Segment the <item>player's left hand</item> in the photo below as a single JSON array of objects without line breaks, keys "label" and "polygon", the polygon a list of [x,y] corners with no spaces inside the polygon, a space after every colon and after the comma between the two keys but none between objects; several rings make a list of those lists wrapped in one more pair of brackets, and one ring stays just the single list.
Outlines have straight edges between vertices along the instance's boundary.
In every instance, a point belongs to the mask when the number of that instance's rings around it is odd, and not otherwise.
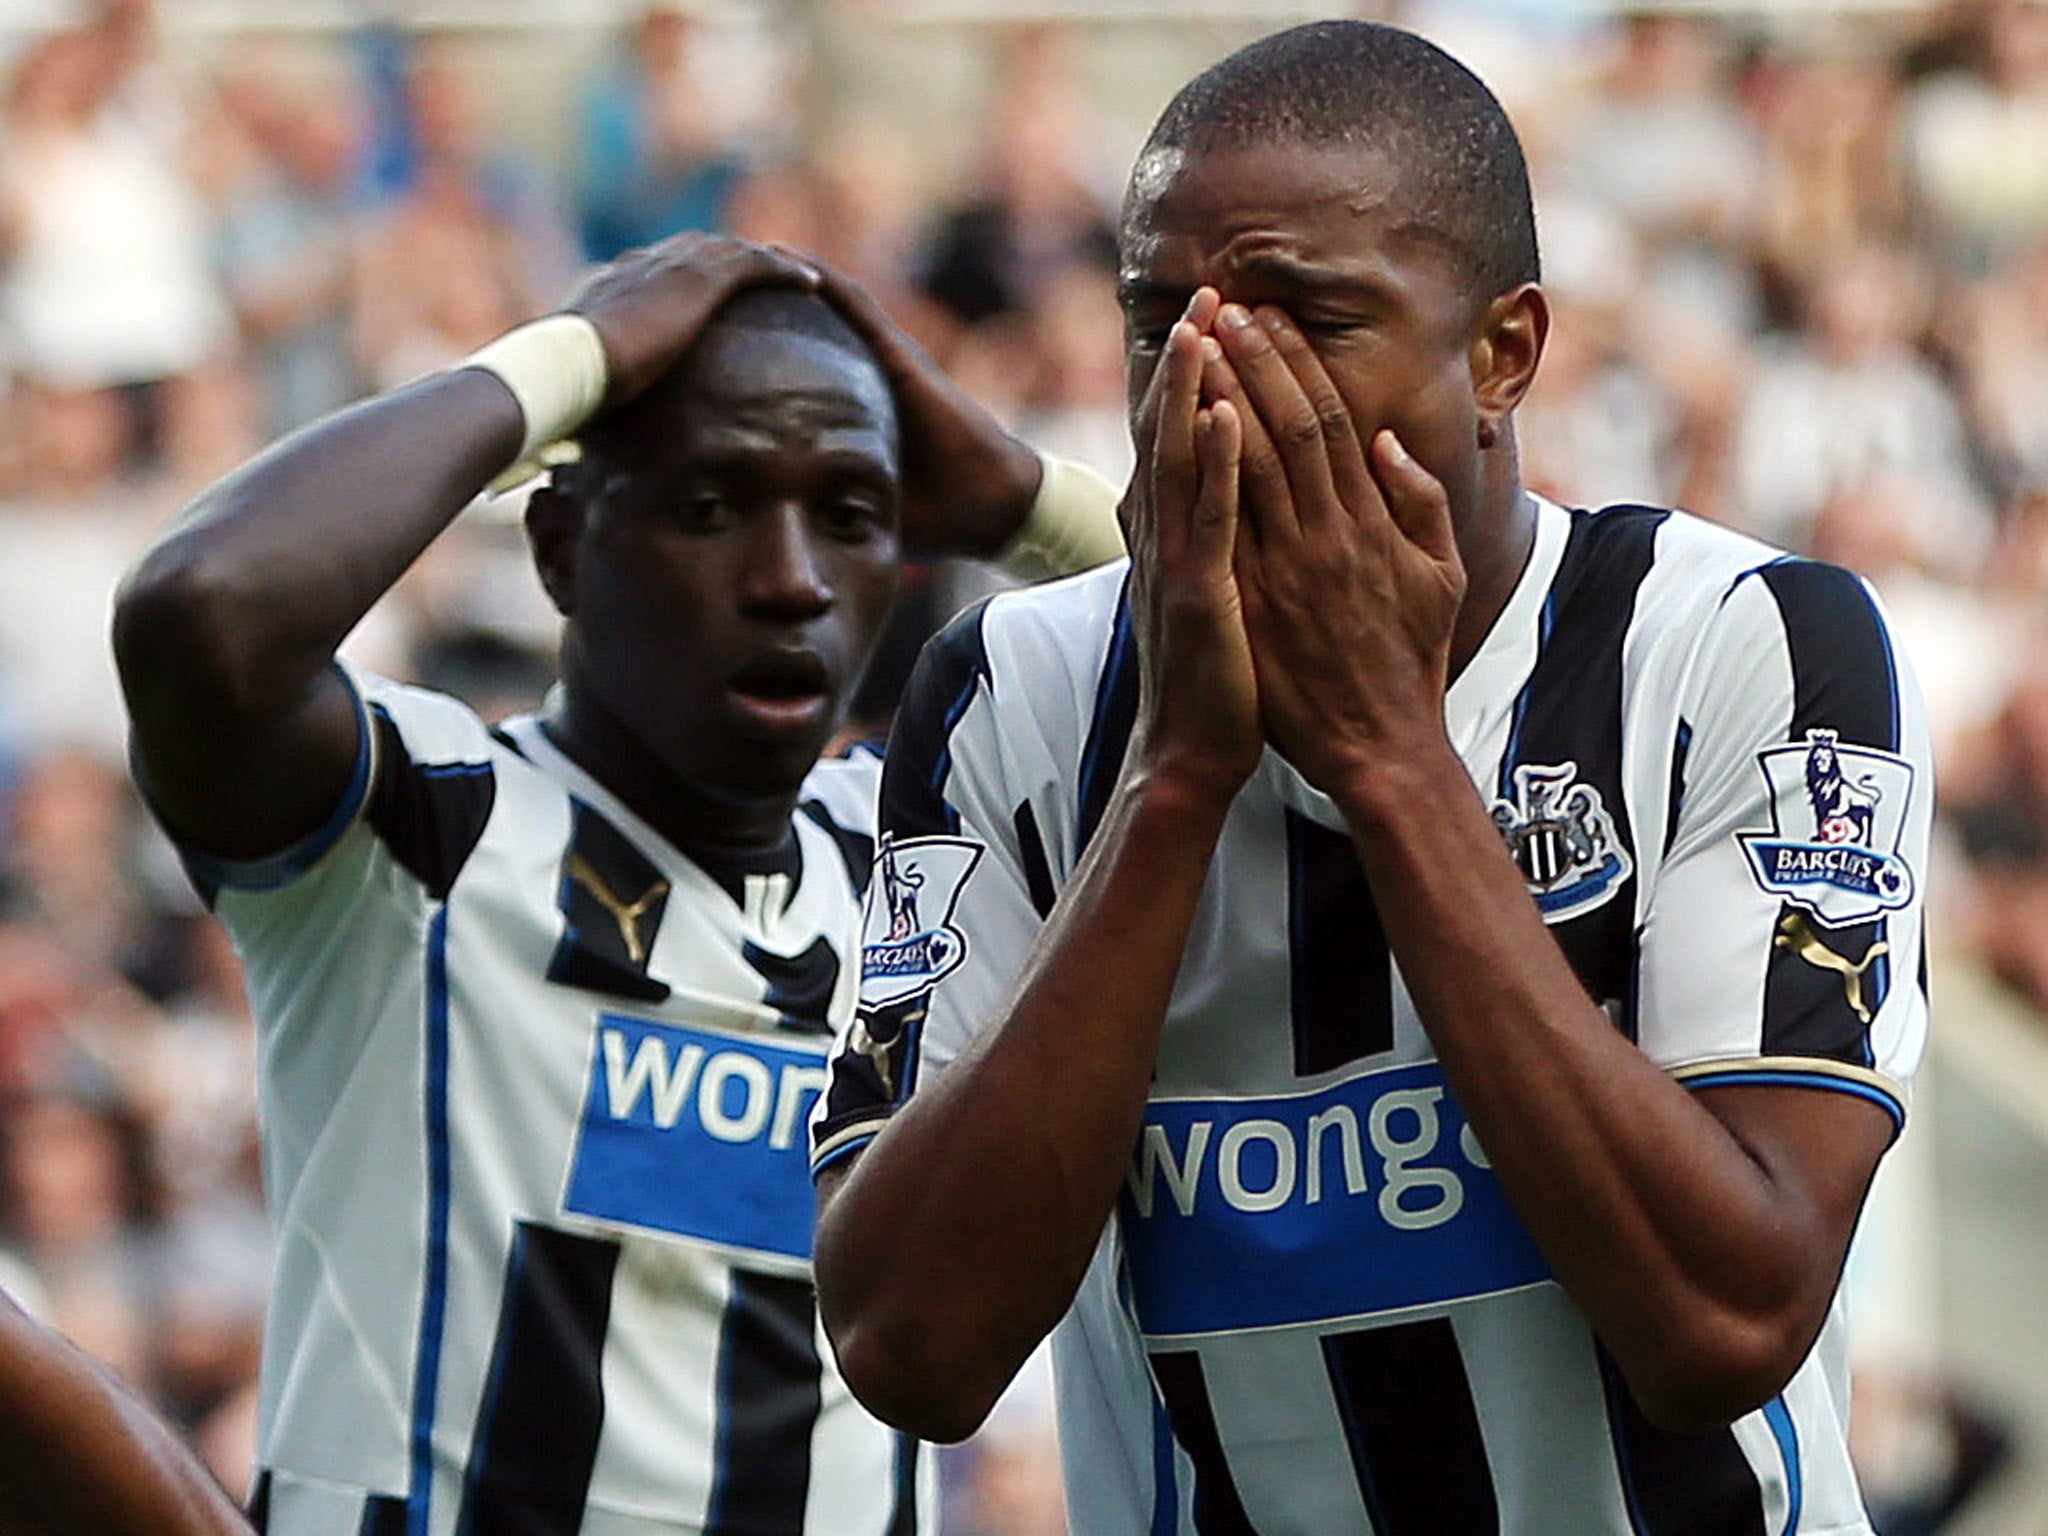
[{"label": "player's left hand", "polygon": [[1039,455],[955,384],[917,342],[905,333],[859,283],[803,252],[784,250],[821,273],[820,291],[873,350],[891,387],[901,425],[902,479],[901,529],[905,553],[915,556],[956,555],[991,558],[1007,546],[1022,526],[1037,493],[1041,471]]},{"label": "player's left hand", "polygon": [[1218,316],[1204,382],[1205,397],[1230,400],[1245,417],[1242,472],[1246,516],[1240,519],[1237,564],[1265,725],[1272,742],[1310,783],[1339,799],[1373,769],[1444,745],[1443,704],[1451,636],[1466,585],[1443,487],[1406,449],[1392,430],[1362,431],[1306,337],[1281,310],[1232,305]]}]

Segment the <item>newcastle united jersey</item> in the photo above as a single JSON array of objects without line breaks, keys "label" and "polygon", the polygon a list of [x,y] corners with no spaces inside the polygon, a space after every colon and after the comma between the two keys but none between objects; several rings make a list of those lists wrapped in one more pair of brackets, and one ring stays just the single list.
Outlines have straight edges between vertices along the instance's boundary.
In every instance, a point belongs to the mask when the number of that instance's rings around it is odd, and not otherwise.
[{"label": "newcastle united jersey", "polygon": [[933,1492],[915,1447],[869,1418],[851,1399],[824,1348],[808,1274],[812,1206],[804,1138],[833,1030],[853,1012],[860,895],[870,870],[876,761],[823,764],[813,773],[781,854],[750,867],[710,868],[684,857],[557,751],[533,719],[494,732],[452,699],[359,676],[364,748],[354,785],[327,828],[278,859],[238,866],[187,860],[242,951],[260,1027],[265,1176],[280,1249],[262,1373],[258,1519],[281,1536],[656,1536],[898,1536],[929,1529]]},{"label": "newcastle united jersey", "polygon": [[[1839,1305],[1783,1393],[1721,1433],[1676,1436],[1651,1425],[1507,1203],[1420,1027],[1341,816],[1271,751],[1232,807],[1193,924],[1121,1203],[1054,1347],[1071,1506],[1088,1536],[1554,1533],[1558,1536],[1845,1536],[1869,1531],[1845,1446],[1847,1383]],[[1926,1030],[1922,902],[1932,789],[1923,713],[1863,582],[1680,514],[1633,507],[1588,514],[1538,502],[1534,551],[1512,598],[1445,700],[1448,731],[1556,941],[1615,1027],[1682,1083],[1783,1084],[1866,1099],[1900,1122]],[[1105,807],[1136,712],[1138,674],[1120,566],[972,609],[926,650],[889,751],[858,1018],[844,1033],[811,1137],[819,1167],[854,1153],[995,1014]]]}]

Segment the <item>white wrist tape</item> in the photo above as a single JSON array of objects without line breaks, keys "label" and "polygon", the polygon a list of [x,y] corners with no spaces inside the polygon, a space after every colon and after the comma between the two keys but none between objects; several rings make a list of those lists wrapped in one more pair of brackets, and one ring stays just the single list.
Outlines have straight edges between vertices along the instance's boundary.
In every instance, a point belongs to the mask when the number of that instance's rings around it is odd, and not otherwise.
[{"label": "white wrist tape", "polygon": [[1037,581],[1087,570],[1121,557],[1125,551],[1117,510],[1120,492],[1105,477],[1084,464],[1041,453],[1042,481],[1024,524],[995,561],[1004,571],[1023,580]]},{"label": "white wrist tape", "polygon": [[498,376],[519,403],[526,430],[515,462],[490,484],[498,492],[541,472],[564,456],[553,450],[583,426],[602,404],[609,380],[602,341],[594,325],[582,315],[558,312],[520,326],[468,356],[458,367],[477,367]]}]

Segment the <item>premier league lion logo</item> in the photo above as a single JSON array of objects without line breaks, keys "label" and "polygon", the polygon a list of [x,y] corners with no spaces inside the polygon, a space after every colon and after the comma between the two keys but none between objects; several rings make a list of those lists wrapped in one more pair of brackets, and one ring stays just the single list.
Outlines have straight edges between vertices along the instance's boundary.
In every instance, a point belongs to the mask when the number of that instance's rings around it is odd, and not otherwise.
[{"label": "premier league lion logo", "polygon": [[1913,873],[1898,851],[1913,785],[1912,766],[1892,753],[1842,743],[1835,729],[1809,729],[1803,742],[1768,749],[1757,756],[1770,792],[1774,826],[1770,831],[1738,833],[1758,885],[1832,925],[1864,921],[1908,904],[1916,888]]},{"label": "premier league lion logo", "polygon": [[1838,733],[1832,730],[1809,731],[1804,779],[1814,815],[1818,841],[1831,844],[1853,843],[1867,846],[1873,837],[1873,817],[1883,793],[1872,774],[1852,782],[1844,773],[1837,745]]},{"label": "premier league lion logo", "polygon": [[862,1008],[886,1007],[924,996],[967,958],[967,938],[951,920],[962,888],[984,851],[981,845],[960,838],[932,837],[899,841],[887,833],[881,839],[864,922]]}]

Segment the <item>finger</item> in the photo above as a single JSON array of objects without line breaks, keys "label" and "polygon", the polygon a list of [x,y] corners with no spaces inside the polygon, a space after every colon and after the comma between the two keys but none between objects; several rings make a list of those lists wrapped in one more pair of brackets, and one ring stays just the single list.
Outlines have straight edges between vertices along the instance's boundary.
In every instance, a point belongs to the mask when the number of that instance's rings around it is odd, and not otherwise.
[{"label": "finger", "polygon": [[1462,567],[1444,487],[1408,451],[1391,429],[1381,429],[1372,441],[1372,468],[1392,520],[1406,539],[1440,563]]},{"label": "finger", "polygon": [[1244,306],[1230,304],[1219,312],[1216,333],[1251,407],[1263,423],[1277,453],[1288,488],[1292,526],[1305,528],[1333,515],[1338,502],[1322,425],[1312,404],[1267,331]]},{"label": "finger", "polygon": [[1289,481],[1275,444],[1218,341],[1213,336],[1204,338],[1204,396],[1213,403],[1229,402],[1239,419],[1241,436],[1240,473],[1242,505],[1260,535],[1299,535],[1299,526]]},{"label": "finger", "polygon": [[788,252],[792,257],[810,264],[817,276],[817,291],[842,317],[876,356],[891,383],[938,368],[924,348],[909,335],[860,282],[828,265],[784,247],[776,245],[775,250]]},{"label": "finger", "polygon": [[1191,542],[1202,563],[1226,567],[1232,561],[1237,532],[1239,492],[1238,474],[1242,441],[1242,419],[1230,402],[1220,402],[1200,413],[1196,441],[1200,483],[1191,526]]},{"label": "finger", "polygon": [[1254,315],[1303,391],[1319,425],[1334,486],[1345,507],[1358,507],[1379,494],[1366,464],[1364,445],[1347,404],[1305,335],[1285,311],[1271,304],[1259,306]]},{"label": "finger", "polygon": [[1159,370],[1160,395],[1154,432],[1151,470],[1155,488],[1155,509],[1171,513],[1164,521],[1169,525],[1183,518],[1196,490],[1194,435],[1195,416],[1200,404],[1201,338],[1192,324],[1182,319],[1171,329]]}]

